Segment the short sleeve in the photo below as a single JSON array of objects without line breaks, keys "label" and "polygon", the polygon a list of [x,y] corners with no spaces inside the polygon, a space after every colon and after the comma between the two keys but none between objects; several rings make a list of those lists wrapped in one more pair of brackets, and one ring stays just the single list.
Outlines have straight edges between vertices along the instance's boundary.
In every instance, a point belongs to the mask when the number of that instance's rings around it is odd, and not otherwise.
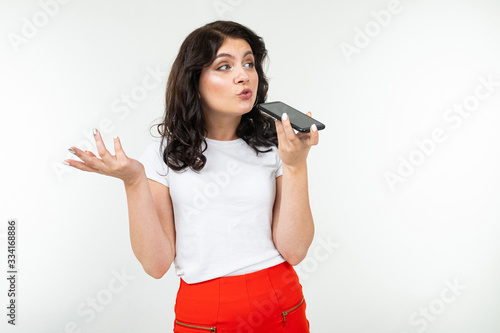
[{"label": "short sleeve", "polygon": [[138,160],[143,164],[147,178],[158,182],[168,187],[169,187],[169,182],[168,177],[169,168],[163,160],[163,151],[159,150],[162,148],[166,148],[164,144],[163,147],[160,147],[161,140],[157,138],[157,140],[148,145],[147,147]]},{"label": "short sleeve", "polygon": [[276,177],[276,178],[282,175],[282,162],[277,149],[275,150],[277,162]]}]

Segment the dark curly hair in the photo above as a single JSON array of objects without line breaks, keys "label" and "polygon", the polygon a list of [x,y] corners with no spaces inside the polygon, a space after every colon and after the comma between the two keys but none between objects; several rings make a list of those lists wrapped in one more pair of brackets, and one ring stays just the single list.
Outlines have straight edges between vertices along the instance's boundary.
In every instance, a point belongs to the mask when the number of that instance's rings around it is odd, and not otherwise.
[{"label": "dark curly hair", "polygon": [[[163,122],[155,125],[162,138],[160,147],[163,151],[163,159],[170,169],[179,171],[189,166],[193,171],[200,171],[206,165],[206,158],[203,154],[207,147],[207,143],[205,139],[206,130],[200,98],[198,94],[199,80],[203,68],[211,65],[215,59],[218,50],[227,38],[240,38],[248,42],[254,55],[255,67],[258,77],[257,103],[262,103],[266,101],[268,88],[268,82],[263,70],[263,62],[267,56],[267,51],[263,39],[241,24],[230,21],[215,21],[197,29],[190,33],[181,45],[179,52],[172,66],[168,80],[166,92],[166,104]],[[250,111],[242,116],[241,120],[236,130],[236,135],[244,140],[257,154],[271,151],[271,148],[262,151],[257,147],[267,147],[278,146],[278,142],[274,120],[262,112],[254,105]],[[165,149],[162,148],[165,140],[167,144]],[[206,146],[202,150],[202,142]]]}]

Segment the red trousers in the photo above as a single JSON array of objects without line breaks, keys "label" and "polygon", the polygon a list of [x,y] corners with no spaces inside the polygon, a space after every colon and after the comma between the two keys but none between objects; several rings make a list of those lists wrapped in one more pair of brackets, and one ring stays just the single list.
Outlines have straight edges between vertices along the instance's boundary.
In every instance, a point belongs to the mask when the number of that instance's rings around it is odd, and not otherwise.
[{"label": "red trousers", "polygon": [[173,331],[177,333],[199,333],[203,332],[234,333],[268,333],[272,332],[309,333],[309,322],[306,317],[306,305],[297,274],[291,265],[286,261],[278,265],[248,274],[218,278],[194,284],[188,284],[181,279],[175,306],[175,312],[176,316]]}]

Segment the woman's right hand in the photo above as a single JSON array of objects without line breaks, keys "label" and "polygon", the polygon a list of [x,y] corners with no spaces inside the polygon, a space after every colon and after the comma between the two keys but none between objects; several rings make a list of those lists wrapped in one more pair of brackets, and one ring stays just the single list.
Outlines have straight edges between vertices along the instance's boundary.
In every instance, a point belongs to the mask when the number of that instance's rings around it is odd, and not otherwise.
[{"label": "woman's right hand", "polygon": [[70,159],[64,160],[71,166],[84,171],[97,173],[121,179],[124,181],[125,185],[132,185],[139,180],[144,174],[144,166],[137,160],[127,157],[122,148],[120,141],[117,136],[114,140],[114,148],[116,155],[112,155],[106,148],[102,140],[100,132],[95,128],[95,139],[98,153],[101,159],[97,157],[90,151],[83,151],[76,147],[72,146],[71,149],[75,152],[74,154],[84,162],[82,162]]}]

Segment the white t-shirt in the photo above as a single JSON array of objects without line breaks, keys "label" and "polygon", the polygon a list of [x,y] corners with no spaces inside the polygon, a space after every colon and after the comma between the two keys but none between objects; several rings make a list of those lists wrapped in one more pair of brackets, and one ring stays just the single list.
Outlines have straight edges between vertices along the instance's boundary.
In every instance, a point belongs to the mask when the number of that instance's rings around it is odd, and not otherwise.
[{"label": "white t-shirt", "polygon": [[[207,148],[203,153],[207,160],[203,169],[199,172],[195,172],[188,167],[178,172],[171,169],[164,163],[160,149],[160,138],[148,146],[139,159],[144,166],[147,177],[168,187],[173,205],[176,235],[176,254],[174,263],[177,275],[187,283],[196,283],[219,277],[250,273],[276,265],[285,261],[274,245],[272,237],[272,213],[276,191],[276,177],[282,175],[282,163],[275,145],[270,152],[257,154],[242,138],[230,141],[220,141],[206,138]],[[259,148],[264,151],[269,148]]]}]

